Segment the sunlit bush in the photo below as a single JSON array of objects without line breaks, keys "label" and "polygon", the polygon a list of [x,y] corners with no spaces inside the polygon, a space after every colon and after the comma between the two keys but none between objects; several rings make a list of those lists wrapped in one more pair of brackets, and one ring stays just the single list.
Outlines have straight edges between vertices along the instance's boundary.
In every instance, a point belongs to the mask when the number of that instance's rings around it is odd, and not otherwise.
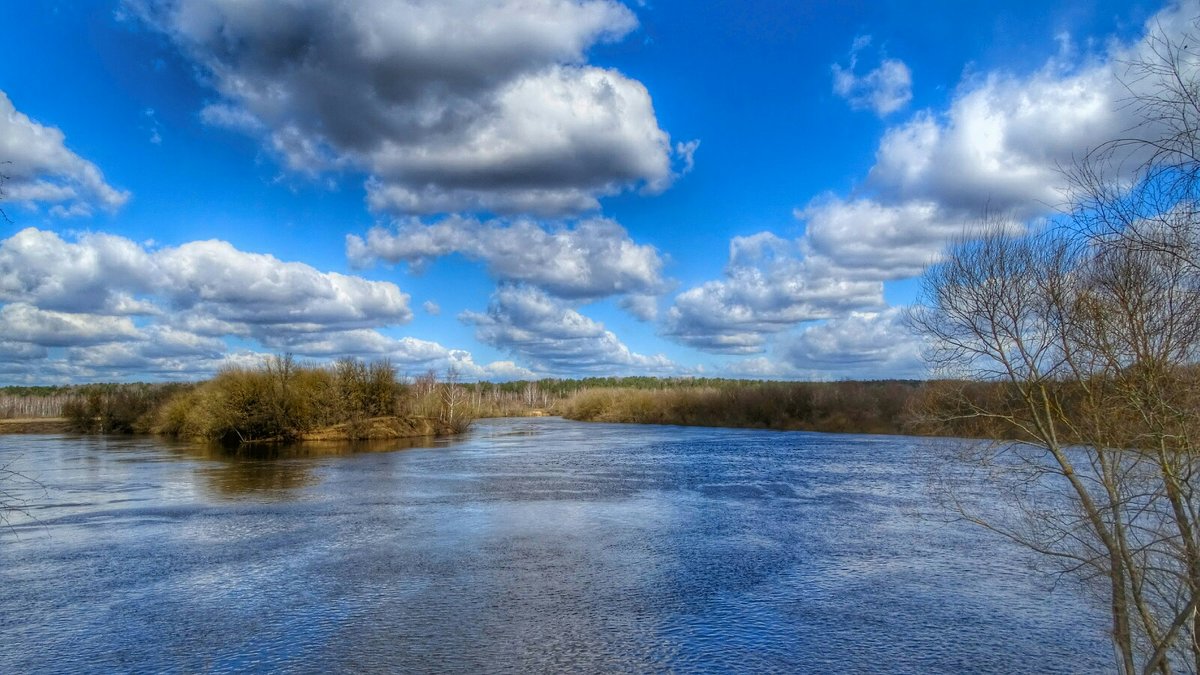
[{"label": "sunlit bush", "polygon": [[369,363],[346,359],[327,366],[297,364],[289,357],[271,357],[260,368],[230,368],[220,371],[216,377],[165,403],[159,411],[157,431],[169,435],[238,444],[293,441],[313,434],[333,438],[361,438],[418,433],[452,433],[464,430],[474,418],[470,407],[460,400],[459,387],[452,383],[439,383],[433,374],[411,385],[400,384],[389,361]]}]

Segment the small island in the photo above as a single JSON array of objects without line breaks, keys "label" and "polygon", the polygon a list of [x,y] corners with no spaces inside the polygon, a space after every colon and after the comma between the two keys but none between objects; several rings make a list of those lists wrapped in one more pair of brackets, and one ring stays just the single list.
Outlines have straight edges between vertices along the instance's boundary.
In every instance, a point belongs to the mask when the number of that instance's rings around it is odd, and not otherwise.
[{"label": "small island", "polygon": [[263,445],[313,440],[362,440],[444,435],[463,432],[475,417],[468,413],[463,391],[453,381],[439,382],[431,372],[408,383],[399,382],[392,364],[384,360],[369,363],[347,358],[328,364],[298,363],[291,355],[267,357],[258,367],[226,367],[210,380],[192,384],[125,384],[87,385],[67,393],[59,409],[72,430],[84,433],[153,433],[181,439],[214,442],[229,446]]}]

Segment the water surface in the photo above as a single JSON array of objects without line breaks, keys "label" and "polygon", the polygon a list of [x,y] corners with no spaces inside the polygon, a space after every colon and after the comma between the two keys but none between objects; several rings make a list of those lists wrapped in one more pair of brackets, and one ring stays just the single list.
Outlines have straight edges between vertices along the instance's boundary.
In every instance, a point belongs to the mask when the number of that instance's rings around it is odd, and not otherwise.
[{"label": "water surface", "polygon": [[1078,588],[1030,571],[1021,552],[967,524],[947,524],[935,515],[920,460],[949,440],[594,424],[535,418],[480,421],[466,437],[408,448],[321,446],[255,459],[151,439],[26,436],[0,437],[0,461],[40,480],[45,490],[17,484],[32,518],[10,513],[13,526],[0,534],[0,669],[2,673],[148,671],[430,672],[696,671],[781,672],[1099,672],[1109,668],[1104,613],[1085,601]]}]

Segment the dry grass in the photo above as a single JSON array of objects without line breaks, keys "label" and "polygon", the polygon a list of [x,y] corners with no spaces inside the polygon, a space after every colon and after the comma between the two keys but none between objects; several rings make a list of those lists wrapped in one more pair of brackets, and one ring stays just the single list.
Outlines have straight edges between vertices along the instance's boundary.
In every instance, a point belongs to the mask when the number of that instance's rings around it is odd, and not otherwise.
[{"label": "dry grass", "polygon": [[598,421],[871,433],[905,433],[911,429],[909,407],[919,387],[914,383],[888,382],[802,383],[771,382],[745,382],[716,386],[651,389],[613,388],[584,389],[563,400],[555,409],[569,419]]}]

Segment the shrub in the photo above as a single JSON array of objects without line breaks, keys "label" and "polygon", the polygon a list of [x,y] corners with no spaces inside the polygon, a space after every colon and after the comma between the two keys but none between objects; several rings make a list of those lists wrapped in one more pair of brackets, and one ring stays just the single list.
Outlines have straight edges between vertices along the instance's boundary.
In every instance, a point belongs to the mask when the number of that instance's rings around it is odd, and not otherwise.
[{"label": "shrub", "polygon": [[[432,373],[408,387],[397,382],[394,367],[387,360],[367,363],[346,358],[328,366],[301,365],[286,357],[271,357],[258,369],[231,368],[220,371],[216,377],[163,404],[157,414],[157,431],[169,435],[215,441],[233,445],[292,441],[317,431],[338,427],[336,437],[363,438],[401,428],[442,433],[464,431],[474,418],[463,388],[453,383],[440,384]],[[396,426],[397,417],[406,418],[407,424]]]}]

